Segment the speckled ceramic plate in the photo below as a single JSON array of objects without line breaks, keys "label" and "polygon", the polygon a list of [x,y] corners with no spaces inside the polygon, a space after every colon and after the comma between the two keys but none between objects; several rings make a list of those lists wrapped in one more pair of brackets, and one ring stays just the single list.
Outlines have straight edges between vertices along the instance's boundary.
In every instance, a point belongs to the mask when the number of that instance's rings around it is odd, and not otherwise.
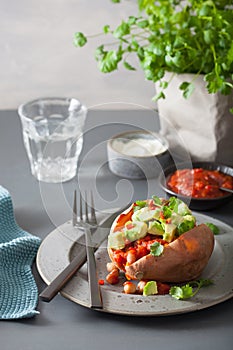
[{"label": "speckled ceramic plate", "polygon": [[[122,293],[122,282],[118,285],[112,286],[106,283],[102,286],[100,286],[103,300],[103,312],[126,315],[149,316],[158,316],[184,313],[203,309],[225,301],[233,296],[233,229],[228,225],[208,216],[198,213],[194,213],[197,219],[198,223],[212,222],[220,228],[220,234],[215,237],[215,244],[214,251],[208,264],[203,273],[202,277],[212,279],[215,284],[201,289],[198,294],[194,297],[185,301],[177,300],[168,295],[162,296],[153,296],[145,297],[138,295],[128,295]],[[37,256],[37,267],[40,274],[44,281],[48,284],[55,278],[60,271],[64,269],[74,255],[78,254],[79,247],[74,242],[77,232],[72,226],[71,220],[62,225],[52,232],[45,238],[40,247]],[[89,295],[86,264],[84,264],[69,283],[64,287],[61,293],[66,298],[86,307],[89,307]],[[106,263],[110,261],[106,249],[106,242],[96,252],[99,279],[105,279],[107,273],[106,268]]]}]

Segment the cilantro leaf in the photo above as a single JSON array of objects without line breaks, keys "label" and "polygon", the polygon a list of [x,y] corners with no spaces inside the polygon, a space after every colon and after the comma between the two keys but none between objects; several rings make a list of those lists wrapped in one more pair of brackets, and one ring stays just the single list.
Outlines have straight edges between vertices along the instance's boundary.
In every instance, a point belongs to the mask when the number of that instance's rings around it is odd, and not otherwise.
[{"label": "cilantro leaf", "polygon": [[161,206],[162,205],[162,201],[158,196],[154,195],[153,194],[152,198],[155,204]]},{"label": "cilantro leaf", "polygon": [[213,285],[213,281],[209,279],[205,279],[201,278],[201,279],[194,281],[192,281],[185,285],[181,286],[172,286],[169,291],[169,294],[176,299],[181,300],[189,299],[190,298],[195,296],[203,286],[204,287],[211,285],[212,283]]},{"label": "cilantro leaf", "polygon": [[165,205],[165,206],[162,207],[162,212],[164,216],[165,219],[167,219],[171,217],[172,215],[172,211],[169,207]]},{"label": "cilantro leaf", "polygon": [[118,39],[123,37],[124,36],[129,34],[130,32],[130,25],[127,23],[123,21],[122,22],[114,31],[113,34],[115,38],[119,38]]},{"label": "cilantro leaf", "polygon": [[193,288],[188,284],[185,285],[181,287],[177,286],[174,286],[170,288],[169,294],[176,299],[180,300],[181,299],[187,299],[192,297],[193,295]]},{"label": "cilantro leaf", "polygon": [[107,52],[99,63],[99,69],[104,73],[108,73],[117,69],[118,64],[121,59],[121,55],[119,55],[116,51],[112,50]]},{"label": "cilantro leaf", "polygon": [[150,245],[150,253],[154,256],[159,256],[163,253],[164,247],[160,242],[154,242],[154,243]]},{"label": "cilantro leaf", "polygon": [[184,82],[180,85],[179,89],[183,91],[183,95],[185,99],[188,99],[190,97],[193,92],[195,88],[193,84],[188,82]]},{"label": "cilantro leaf", "polygon": [[136,201],[135,204],[136,202],[136,206],[134,206],[134,212],[141,209],[145,207],[147,203],[146,201]]},{"label": "cilantro leaf", "polygon": [[123,63],[125,68],[129,70],[134,71],[137,69],[135,68],[130,64],[126,61],[124,61],[124,63]]},{"label": "cilantro leaf", "polygon": [[213,233],[214,235],[218,235],[220,231],[219,227],[218,227],[212,223],[207,223],[209,222],[205,223],[205,225],[209,227]]},{"label": "cilantro leaf", "polygon": [[75,32],[74,39],[74,44],[76,47],[80,47],[84,46],[87,42],[87,39],[85,35],[81,32],[77,32],[76,34]]}]

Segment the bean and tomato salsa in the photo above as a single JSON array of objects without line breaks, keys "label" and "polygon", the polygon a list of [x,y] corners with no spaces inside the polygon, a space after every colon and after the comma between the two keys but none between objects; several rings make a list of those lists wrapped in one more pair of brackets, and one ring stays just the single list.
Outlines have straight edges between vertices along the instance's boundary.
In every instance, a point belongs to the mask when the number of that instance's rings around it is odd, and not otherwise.
[{"label": "bean and tomato salsa", "polygon": [[223,191],[218,188],[220,187],[224,187],[229,189],[233,189],[233,177],[229,175],[223,173],[217,170],[208,170],[201,168],[196,168],[192,169],[181,169],[174,172],[170,178],[167,183],[168,186],[172,191],[181,195],[197,198],[215,198],[222,197],[228,194]]}]

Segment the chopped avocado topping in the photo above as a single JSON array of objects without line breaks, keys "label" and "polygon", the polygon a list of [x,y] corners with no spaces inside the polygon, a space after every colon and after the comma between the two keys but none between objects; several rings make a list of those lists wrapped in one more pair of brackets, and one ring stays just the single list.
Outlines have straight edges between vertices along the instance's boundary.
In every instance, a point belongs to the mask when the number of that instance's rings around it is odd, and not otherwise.
[{"label": "chopped avocado topping", "polygon": [[143,222],[137,221],[133,221],[130,226],[128,223],[124,229],[124,233],[125,239],[131,242],[141,238],[145,237],[147,233],[147,225]]},{"label": "chopped avocado topping", "polygon": [[148,224],[148,233],[156,235],[163,235],[164,233],[163,225],[158,221],[154,220],[155,221],[150,221]]},{"label": "chopped avocado topping", "polygon": [[158,294],[158,290],[156,281],[149,281],[149,283],[148,281],[143,289],[143,296],[146,296]]},{"label": "chopped avocado topping", "polygon": [[183,216],[190,214],[191,214],[191,212],[188,207],[184,202],[182,202],[178,204],[177,213]]},{"label": "chopped avocado topping", "polygon": [[108,246],[109,248],[118,249],[123,249],[125,246],[125,241],[123,236],[123,232],[119,231],[111,233],[108,237]]},{"label": "chopped avocado topping", "polygon": [[[147,233],[150,234],[162,236],[165,241],[169,243],[173,241],[175,237],[176,237],[191,229],[195,226],[195,218],[185,203],[176,197],[172,197],[168,200],[163,199],[156,196],[152,196],[153,201],[136,201],[133,208],[134,208],[132,215],[127,218],[127,223],[123,222],[119,232],[114,232],[109,235],[108,246],[114,249],[122,249],[129,243],[145,237]],[[214,232],[217,232],[216,228]]]},{"label": "chopped avocado topping", "polygon": [[161,243],[156,241],[157,242],[152,243],[150,246],[150,253],[154,256],[159,256],[163,253],[164,247]]},{"label": "chopped avocado topping", "polygon": [[177,230],[177,226],[171,223],[167,223],[169,224],[165,224],[165,231],[163,237],[163,239],[169,243],[173,240]]},{"label": "chopped avocado topping", "polygon": [[150,208],[146,207],[145,207],[141,209],[136,211],[132,216],[132,221],[144,221],[146,222],[150,220],[158,218],[160,213],[160,209],[157,208],[152,210]]},{"label": "chopped avocado topping", "polygon": [[174,212],[173,212],[171,216],[171,223],[172,223],[177,226],[183,221],[183,216],[180,215]]},{"label": "chopped avocado topping", "polygon": [[191,212],[187,205],[182,201],[179,199],[175,197],[170,197],[168,207],[174,212],[180,215],[184,216],[190,214],[191,214]]}]

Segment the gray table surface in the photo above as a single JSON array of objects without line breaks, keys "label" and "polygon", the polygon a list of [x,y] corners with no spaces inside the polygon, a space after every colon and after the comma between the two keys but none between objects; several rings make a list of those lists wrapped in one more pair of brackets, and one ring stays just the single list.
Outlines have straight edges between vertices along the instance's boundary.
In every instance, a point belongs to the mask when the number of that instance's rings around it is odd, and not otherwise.
[{"label": "gray table surface", "polygon": [[[78,305],[59,295],[49,303],[39,301],[38,309],[41,313],[34,318],[15,321],[0,321],[0,346],[1,350],[28,349],[102,349],[141,349],[145,347],[149,349],[218,349],[232,349],[233,341],[233,298],[208,309],[180,315],[157,317],[132,317],[101,313]],[[138,111],[90,111],[87,119],[83,150],[79,167],[79,175],[71,181],[61,185],[40,183],[31,175],[22,139],[20,123],[16,111],[0,111],[0,184],[9,190],[13,200],[16,218],[20,226],[43,239],[57,226],[71,218],[72,195],[74,188],[81,187],[94,186],[98,194],[98,210],[124,205],[125,201],[145,198],[153,194],[164,195],[159,187],[156,179],[148,181],[144,180],[131,181],[117,177],[110,172],[107,165],[106,141],[111,136],[121,131],[143,127],[148,129],[157,130],[159,126],[156,114],[152,111],[142,110]],[[233,226],[233,202],[219,209],[207,213]],[[34,265],[33,272],[40,292],[46,285],[40,277]]]}]

